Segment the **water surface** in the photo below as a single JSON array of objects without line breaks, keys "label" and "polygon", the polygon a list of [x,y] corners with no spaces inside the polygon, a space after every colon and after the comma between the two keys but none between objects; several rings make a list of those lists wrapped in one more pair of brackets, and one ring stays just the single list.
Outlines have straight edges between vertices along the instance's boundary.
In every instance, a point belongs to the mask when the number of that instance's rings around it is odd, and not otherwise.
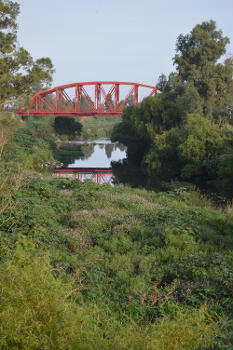
[{"label": "water surface", "polygon": [[66,163],[68,168],[111,168],[111,161],[118,161],[126,157],[126,147],[118,143],[113,143],[109,140],[95,140],[93,141],[84,142],[82,141],[75,141],[72,143],[80,145],[83,156],[77,156],[77,158],[73,157],[72,161],[68,165],[65,158],[63,162]]}]

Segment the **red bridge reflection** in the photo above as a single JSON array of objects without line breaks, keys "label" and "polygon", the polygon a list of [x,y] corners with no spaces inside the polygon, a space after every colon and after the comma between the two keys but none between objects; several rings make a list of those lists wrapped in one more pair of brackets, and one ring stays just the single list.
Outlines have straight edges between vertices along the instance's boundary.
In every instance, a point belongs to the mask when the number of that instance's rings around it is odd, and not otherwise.
[{"label": "red bridge reflection", "polygon": [[111,168],[59,168],[54,170],[53,175],[53,176],[60,177],[72,178],[77,179],[81,181],[83,181],[86,179],[90,179],[98,184],[112,184],[114,179],[113,173]]}]

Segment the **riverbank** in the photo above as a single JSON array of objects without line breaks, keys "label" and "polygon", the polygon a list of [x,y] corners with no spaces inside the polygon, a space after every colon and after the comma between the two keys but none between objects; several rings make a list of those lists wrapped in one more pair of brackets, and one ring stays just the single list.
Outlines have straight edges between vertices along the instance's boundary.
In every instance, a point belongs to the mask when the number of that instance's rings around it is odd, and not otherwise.
[{"label": "riverbank", "polygon": [[[54,179],[35,176],[15,193],[13,206],[10,213],[5,210],[1,236],[4,242],[1,252],[4,258],[1,273],[2,282],[7,281],[3,298],[4,306],[0,315],[3,324],[13,327],[12,321],[5,318],[9,310],[17,315],[17,320],[22,326],[20,333],[15,327],[13,337],[8,335],[11,346],[15,341],[15,337],[26,336],[30,327],[31,336],[27,336],[32,345],[35,338],[39,344],[45,341],[51,347],[50,339],[46,340],[48,330],[53,327],[55,343],[65,342],[66,348],[73,342],[72,349],[81,348],[88,343],[90,348],[139,349],[143,348],[158,349],[197,349],[229,342],[227,320],[231,316],[232,280],[232,255],[231,250],[233,224],[231,208],[227,214],[213,208],[207,200],[194,191],[178,187],[168,193],[157,193],[121,186],[99,186],[92,182],[81,183],[76,180]],[[14,275],[15,288],[11,283],[5,272],[12,268],[18,273]],[[10,303],[12,288],[17,302]],[[6,326],[2,331],[2,335],[8,334]],[[37,326],[43,323],[37,336]],[[69,296],[60,298],[61,292]],[[80,340],[82,347],[76,347]],[[26,297],[30,295],[30,303]],[[72,310],[72,317],[68,310]]]},{"label": "riverbank", "polygon": [[77,180],[51,178],[51,170],[41,168],[42,163],[52,158],[49,136],[40,121],[22,124],[2,145],[0,208],[1,261],[0,282],[2,307],[0,311],[0,347],[7,349],[13,348],[100,349],[149,349],[174,350],[222,348],[230,349],[232,341],[232,271],[233,267],[232,252],[233,213],[231,207],[227,207],[224,213],[193,188],[177,183],[172,184],[169,191],[157,193],[116,184],[114,188],[109,185],[100,186],[90,181],[81,182]]}]

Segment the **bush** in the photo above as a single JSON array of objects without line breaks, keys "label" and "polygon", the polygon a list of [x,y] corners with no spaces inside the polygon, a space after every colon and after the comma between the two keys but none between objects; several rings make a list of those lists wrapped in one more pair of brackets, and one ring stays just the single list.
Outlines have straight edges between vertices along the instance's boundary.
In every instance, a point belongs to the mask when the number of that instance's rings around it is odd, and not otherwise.
[{"label": "bush", "polygon": [[165,315],[153,325],[141,328],[129,320],[127,326],[118,322],[114,315],[110,313],[104,305],[79,306],[73,296],[78,293],[70,281],[64,282],[54,276],[54,272],[50,265],[48,254],[35,251],[35,247],[29,240],[21,239],[17,244],[15,252],[8,249],[6,262],[1,265],[0,270],[1,309],[0,314],[0,348],[6,350],[11,349],[20,350],[45,349],[43,350],[58,349],[143,349],[178,350],[195,349],[202,347],[213,346],[215,342],[214,338],[219,334],[219,320],[210,316],[204,306],[198,310],[183,310],[176,305],[168,305],[170,315]]}]

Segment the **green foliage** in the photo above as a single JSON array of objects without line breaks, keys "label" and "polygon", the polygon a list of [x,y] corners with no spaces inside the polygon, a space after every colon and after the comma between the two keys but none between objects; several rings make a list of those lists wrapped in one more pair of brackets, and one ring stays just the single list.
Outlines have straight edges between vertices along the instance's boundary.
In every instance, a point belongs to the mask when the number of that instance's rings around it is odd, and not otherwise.
[{"label": "green foliage", "polygon": [[233,169],[233,158],[232,154],[226,154],[221,160],[220,158],[219,167],[219,176],[221,180],[222,181],[217,184],[221,186],[222,193],[228,198],[231,199],[233,191],[233,183],[232,179]]},{"label": "green foliage", "polygon": [[76,121],[74,118],[70,117],[55,117],[54,124],[54,129],[57,134],[66,135],[68,135],[73,138],[81,134],[82,126],[82,124]]},{"label": "green foliage", "polygon": [[[5,349],[143,349],[179,350],[194,349],[232,349],[232,303],[233,267],[232,242],[233,222],[232,207],[228,206],[225,211],[217,209],[189,183],[180,185],[178,181],[163,185],[166,191],[156,192],[122,186],[98,185],[90,181],[81,182],[74,180],[49,177],[46,173],[36,172],[44,162],[53,160],[52,151],[56,153],[52,124],[48,121],[30,119],[26,122],[15,121],[9,116],[0,116],[0,124],[3,131],[0,137],[0,292],[1,298],[0,321],[0,348]],[[151,97],[144,100],[138,107],[129,107],[125,109],[122,122],[114,127],[113,138],[128,146],[127,166],[135,177],[144,176],[144,182],[152,185],[176,178],[184,178],[196,183],[220,180],[231,191],[232,156],[232,131],[230,126],[219,123],[219,103],[224,97],[220,90],[228,87],[228,69],[216,64],[218,57],[225,49],[226,40],[221,33],[216,31],[214,22],[205,22],[195,28],[190,36],[180,37],[177,44],[182,55],[175,57],[179,73],[170,75],[167,82],[163,76],[160,80],[163,92],[155,98]],[[13,33],[18,7],[15,3],[0,0],[0,10],[11,15],[3,21]],[[221,73],[225,80],[204,88],[201,68],[213,69],[217,75]],[[212,87],[217,89],[217,100],[212,104]],[[216,106],[216,125],[209,114]],[[73,153],[69,146],[61,146],[60,151]],[[199,77],[196,85],[191,65]],[[187,67],[181,67],[184,56],[187,60]],[[210,66],[205,63],[206,54],[210,59]],[[194,62],[202,54],[196,68]],[[202,116],[203,109],[209,118]],[[91,146],[84,153],[92,152]],[[11,46],[16,41],[13,35]],[[206,98],[205,92],[210,93],[210,97]]]},{"label": "green foliage", "polygon": [[27,129],[30,130],[30,134],[36,139],[38,138],[43,140],[49,143],[54,140],[54,136],[53,121],[51,117],[47,118],[43,117],[34,117],[36,118],[31,117],[27,119],[26,126]]},{"label": "green foliage", "polygon": [[110,138],[111,132],[114,126],[120,122],[120,118],[118,117],[90,117],[84,118],[86,117],[82,118],[81,117],[82,126],[83,124],[81,135],[81,139],[84,140],[95,140],[99,139]]},{"label": "green foliage", "polygon": [[0,29],[1,29],[0,35],[2,44],[1,47],[1,52],[4,53],[11,53],[14,48],[16,36],[16,29],[17,27],[16,22],[16,18],[19,12],[19,5],[17,2],[9,1],[1,1],[0,5],[1,17]]},{"label": "green foliage", "polygon": [[168,82],[167,78],[165,74],[161,74],[158,79],[158,81],[156,85],[158,89],[162,92],[165,91],[166,87],[168,83]]},{"label": "green foliage", "polygon": [[69,326],[68,314],[72,315],[71,305],[66,301],[71,291],[71,286],[67,285],[62,285],[62,282],[53,277],[47,256],[36,256],[32,246],[25,242],[22,244],[19,244],[13,256],[9,256],[6,263],[1,266],[1,276],[0,280],[1,290],[1,310],[0,314],[1,324],[0,332],[1,336],[1,348],[23,349],[29,349],[41,347],[45,349],[53,348],[64,349],[68,336],[73,333]]},{"label": "green foliage", "polygon": [[[230,344],[230,326],[225,327],[221,320],[222,314],[228,325],[232,312],[229,301],[232,293],[232,256],[228,249],[232,244],[233,223],[231,214],[225,214],[210,207],[209,202],[187,186],[181,187],[174,183],[169,192],[157,193],[120,186],[100,186],[90,181],[82,183],[76,180],[60,179],[49,179],[24,172],[24,180],[17,184],[9,178],[4,189],[5,197],[0,196],[1,224],[1,268],[0,281],[2,308],[0,314],[1,323],[0,336],[2,348],[23,348],[102,349],[140,349],[144,347],[151,349],[181,349],[206,347],[219,344]],[[49,157],[48,134],[44,133],[42,121],[29,120],[21,129],[17,130],[3,152],[3,166],[9,166],[14,158],[14,167],[20,160],[28,168],[35,168],[36,153]],[[192,115],[186,124],[196,136],[200,137],[195,119]],[[210,154],[212,145],[209,139],[208,145]],[[219,338],[220,328],[224,330]],[[42,153],[37,153],[40,146]]]},{"label": "green foliage", "polygon": [[186,161],[190,161],[197,162],[203,159],[210,158],[218,152],[220,151],[223,146],[223,140],[222,140],[219,128],[215,125],[209,120],[195,114],[187,115],[187,119],[184,126],[184,132],[186,135],[186,139],[184,143],[179,146],[180,153],[182,158]]},{"label": "green foliage", "polygon": [[174,180],[187,180],[205,190],[219,192],[231,199],[233,193],[230,184],[230,176],[232,176],[230,154],[233,150],[230,114],[232,103],[233,82],[232,77],[233,67],[231,57],[222,64],[216,62],[225,52],[229,39],[223,36],[222,31],[216,29],[215,21],[209,21],[195,26],[190,34],[178,36],[176,49],[177,53],[173,59],[178,72],[171,73],[167,79],[164,74],[159,77],[158,87],[161,93],[143,100],[138,107],[132,107],[124,110],[122,122],[113,129],[112,140],[119,141],[127,146],[127,158],[124,162],[114,163],[113,168],[121,182],[136,186],[141,185],[149,188],[160,189],[170,185],[164,184]]},{"label": "green foliage", "polygon": [[95,304],[91,307],[78,305],[73,297],[75,293],[74,285],[69,282],[62,282],[60,278],[55,277],[47,255],[41,252],[36,252],[32,242],[22,239],[17,245],[15,252],[9,254],[6,262],[1,265],[0,284],[1,295],[0,328],[0,345],[2,349],[30,349],[35,348],[52,349],[101,349],[139,349],[143,347],[154,349],[196,349],[200,346],[213,345],[214,339],[219,333],[219,320],[211,316],[205,307],[195,311],[187,310],[182,310],[176,305],[169,304],[171,318],[165,314],[160,320],[151,326],[141,329],[130,320],[127,327],[119,323],[115,317],[111,315],[107,308],[102,306],[102,310]]},{"label": "green foliage", "polygon": [[19,96],[26,96],[44,88],[48,87],[52,80],[51,76],[53,72],[53,66],[51,60],[48,58],[40,58],[34,61],[28,52],[23,48],[17,46],[17,26],[16,19],[19,12],[19,4],[13,1],[1,0],[0,3],[1,21],[0,28],[0,87],[0,108],[2,109],[6,103],[16,103]]},{"label": "green foliage", "polygon": [[[53,156],[52,145],[54,142],[53,128],[50,120],[46,119],[40,119],[36,120],[32,118],[24,122],[21,119],[13,116],[9,113],[0,113],[0,124],[2,136],[0,136],[0,154],[3,161],[1,166],[10,173],[15,175],[17,178],[17,173],[21,178],[21,173],[33,169],[42,170],[45,163],[55,163]],[[1,150],[1,143],[3,143],[3,147]]]},{"label": "green foliage", "polygon": [[27,168],[41,169],[44,162],[48,162],[53,160],[52,154],[49,144],[42,139],[37,138],[35,139],[29,129],[21,129],[15,133],[12,143],[8,144],[5,148],[3,155],[4,161],[11,163],[13,159],[13,161],[23,165]]},{"label": "green foliage", "polygon": [[216,171],[215,159],[219,155],[223,148],[223,140],[219,128],[209,120],[196,114],[190,114],[185,121],[182,128],[173,128],[160,134],[156,134],[154,140],[154,147],[151,151],[146,161],[147,161],[150,175],[155,177],[159,175],[161,178],[178,177],[192,181],[196,176],[196,184],[198,176],[200,179],[199,183],[206,181],[206,177],[210,178],[214,170]]},{"label": "green foliage", "polygon": [[217,63],[218,59],[226,52],[226,46],[229,42],[229,38],[223,36],[222,31],[216,29],[216,23],[213,21],[209,21],[195,26],[189,35],[180,34],[177,40],[176,49],[177,53],[174,58],[174,62],[178,71],[178,77],[184,82],[192,82],[200,95],[204,100],[203,110],[205,114],[211,114],[213,110],[214,106],[221,104],[224,100],[224,95],[229,92],[232,86],[232,69],[228,66]]},{"label": "green foliage", "polygon": [[[4,224],[1,228],[2,236],[17,242],[19,233],[25,236],[30,236],[35,245],[33,250],[37,256],[37,249],[48,250],[57,280],[71,278],[75,281],[73,298],[77,301],[81,302],[89,322],[92,318],[89,306],[97,310],[97,316],[105,303],[109,309],[104,317],[105,325],[112,323],[118,328],[110,328],[110,332],[121,334],[123,330],[118,322],[123,323],[125,344],[127,348],[135,348],[142,337],[149,348],[179,348],[192,347],[214,343],[213,335],[218,335],[218,317],[224,313],[226,318],[232,312],[229,301],[232,293],[232,255],[229,250],[233,243],[232,239],[233,223],[231,215],[224,214],[209,207],[209,203],[197,193],[186,188],[176,187],[168,193],[156,193],[119,186],[99,186],[89,181],[82,183],[76,180],[61,179],[43,180],[38,178],[32,180],[15,194],[15,207],[4,212]],[[108,334],[107,339],[112,339],[111,348],[118,340],[101,324],[99,334]],[[89,337],[96,324],[90,323],[82,328],[89,327]],[[195,332],[201,332],[196,344],[194,340]],[[86,338],[81,338],[82,344],[89,344]],[[133,342],[131,335],[135,333],[139,334]],[[170,309],[170,303],[176,304],[176,309]],[[142,329],[137,328],[140,324],[144,325]],[[24,265],[25,274],[29,270]],[[227,338],[223,336],[223,342],[227,342]],[[101,347],[105,344],[100,338]],[[73,311],[78,312],[73,304]],[[18,276],[23,275],[17,270]],[[216,317],[210,316],[217,312]],[[161,334],[161,338],[154,335]],[[34,269],[32,274],[37,275]],[[174,338],[175,333],[180,335]]]},{"label": "green foliage", "polygon": [[69,164],[74,163],[75,159],[76,159],[79,157],[83,157],[84,155],[81,145],[73,144],[64,144],[62,143],[57,145],[55,142],[52,146],[54,158],[64,165],[64,167],[68,166]]}]

